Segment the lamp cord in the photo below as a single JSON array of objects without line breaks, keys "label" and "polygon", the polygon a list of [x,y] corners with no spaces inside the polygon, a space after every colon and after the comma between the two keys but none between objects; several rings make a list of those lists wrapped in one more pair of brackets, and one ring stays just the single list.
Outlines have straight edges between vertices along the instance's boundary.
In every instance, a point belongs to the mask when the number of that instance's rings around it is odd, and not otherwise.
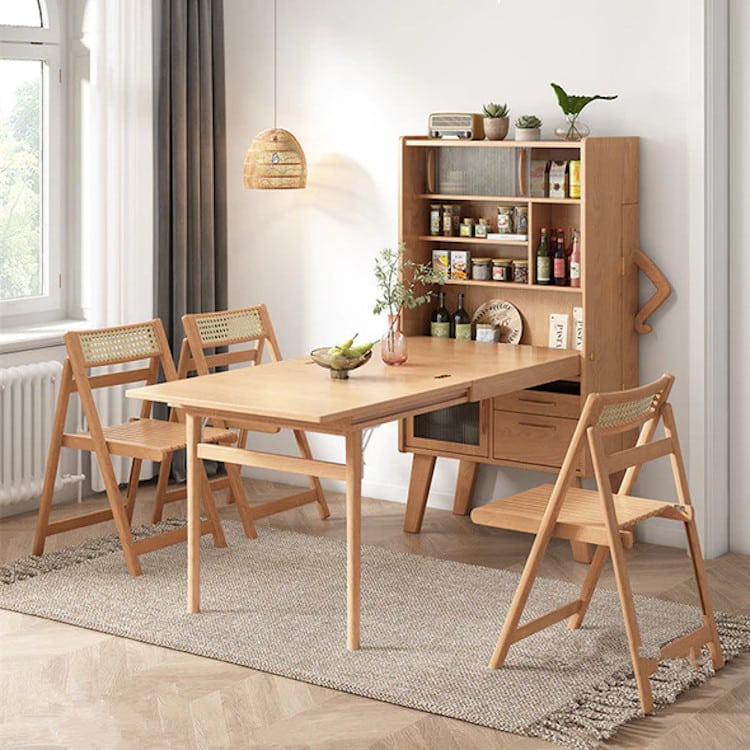
[{"label": "lamp cord", "polygon": [[274,90],[273,101],[274,113],[273,115],[274,129],[277,129],[277,0],[274,0],[273,33],[273,48],[274,52],[273,57],[273,84]]}]

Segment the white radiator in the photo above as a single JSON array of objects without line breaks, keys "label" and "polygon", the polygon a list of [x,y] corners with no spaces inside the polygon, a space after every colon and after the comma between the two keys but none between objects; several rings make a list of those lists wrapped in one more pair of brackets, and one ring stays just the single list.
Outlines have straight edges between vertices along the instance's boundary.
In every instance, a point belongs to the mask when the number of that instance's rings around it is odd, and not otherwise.
[{"label": "white radiator", "polygon": [[[63,365],[55,360],[41,363],[0,369],[0,505],[9,505],[41,496],[59,385],[59,378]],[[57,477],[55,486],[56,490],[69,483],[82,481],[83,475],[67,475]]]}]

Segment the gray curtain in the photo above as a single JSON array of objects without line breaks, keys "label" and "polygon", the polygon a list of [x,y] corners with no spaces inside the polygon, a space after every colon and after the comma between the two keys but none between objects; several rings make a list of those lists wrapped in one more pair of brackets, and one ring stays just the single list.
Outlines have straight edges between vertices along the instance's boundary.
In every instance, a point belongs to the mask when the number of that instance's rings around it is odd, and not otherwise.
[{"label": "gray curtain", "polygon": [[183,334],[181,316],[186,313],[225,309],[227,305],[226,175],[225,90],[223,28],[223,0],[161,0],[155,4],[156,175],[155,312],[164,323],[174,356],[178,357]]}]

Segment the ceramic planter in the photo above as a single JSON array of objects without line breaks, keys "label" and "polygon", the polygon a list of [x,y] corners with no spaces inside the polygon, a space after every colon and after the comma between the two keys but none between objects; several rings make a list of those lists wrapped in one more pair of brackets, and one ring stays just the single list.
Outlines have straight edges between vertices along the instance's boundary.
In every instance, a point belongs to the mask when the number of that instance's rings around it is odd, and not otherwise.
[{"label": "ceramic planter", "polygon": [[509,117],[494,118],[484,117],[484,130],[486,138],[490,140],[503,140],[507,135],[509,127]]},{"label": "ceramic planter", "polygon": [[536,141],[541,139],[541,127],[533,128],[517,128],[515,130],[515,141]]}]

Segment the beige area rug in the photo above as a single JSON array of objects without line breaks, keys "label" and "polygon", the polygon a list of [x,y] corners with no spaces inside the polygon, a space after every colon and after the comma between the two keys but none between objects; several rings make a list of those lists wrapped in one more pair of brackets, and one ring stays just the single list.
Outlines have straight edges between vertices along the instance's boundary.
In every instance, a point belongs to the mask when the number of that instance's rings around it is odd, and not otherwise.
[{"label": "beige area rug", "polygon": [[[362,651],[346,651],[345,547],[343,542],[260,527],[258,540],[247,541],[238,522],[224,522],[229,548],[218,549],[204,536],[202,551],[202,614],[186,614],[186,549],[184,543],[146,555],[142,577],[128,577],[116,537],[94,540],[64,552],[22,559],[0,570],[0,607],[233,663],[322,686],[576,748],[595,748],[625,722],[641,715],[616,592],[598,591],[582,629],[571,633],[562,622],[512,647],[505,668],[492,671],[486,667],[519,576],[508,572],[370,547],[363,549]],[[699,609],[654,598],[638,597],[636,605],[648,651],[700,624]],[[683,659],[664,662],[651,680],[657,707],[672,703],[680,693],[712,676],[710,661],[697,672]],[[578,586],[542,578],[533,591],[526,617],[534,617],[577,596]],[[750,648],[750,617],[718,616],[725,657],[730,658]]]}]

